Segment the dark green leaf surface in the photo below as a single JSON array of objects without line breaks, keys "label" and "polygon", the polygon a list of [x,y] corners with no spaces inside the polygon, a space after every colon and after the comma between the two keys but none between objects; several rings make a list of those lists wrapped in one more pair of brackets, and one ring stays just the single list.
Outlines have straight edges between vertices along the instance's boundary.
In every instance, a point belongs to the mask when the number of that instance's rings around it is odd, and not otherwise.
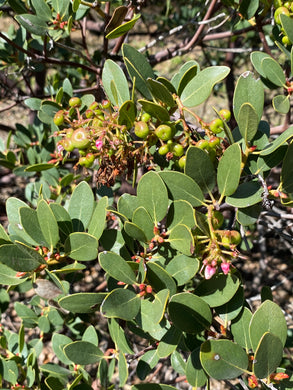
[{"label": "dark green leaf surface", "polygon": [[72,361],[76,364],[86,365],[89,364],[93,364],[99,362],[103,356],[103,352],[99,348],[93,344],[85,341],[77,341],[64,346],[64,352],[68,359]]},{"label": "dark green leaf surface", "polygon": [[106,251],[99,254],[99,261],[101,266],[110,276],[119,281],[121,281],[127,284],[135,284],[136,280],[135,274],[130,266],[122,257],[118,255],[113,252],[106,252]]},{"label": "dark green leaf surface", "polygon": [[110,318],[119,318],[128,321],[132,320],[137,314],[140,308],[140,300],[136,294],[136,293],[130,290],[118,288],[119,289],[112,290],[106,297],[101,306],[101,311],[104,316]]},{"label": "dark green leaf surface", "polygon": [[266,378],[276,370],[280,363],[282,359],[283,355],[283,345],[280,338],[268,332],[266,332],[262,337],[259,343],[255,352],[254,358],[253,371],[257,378]]},{"label": "dark green leaf surface", "polygon": [[130,99],[128,84],[125,76],[120,66],[113,61],[108,58],[105,63],[103,70],[102,77],[103,86],[108,97],[113,105],[118,107],[122,106],[124,102]]}]

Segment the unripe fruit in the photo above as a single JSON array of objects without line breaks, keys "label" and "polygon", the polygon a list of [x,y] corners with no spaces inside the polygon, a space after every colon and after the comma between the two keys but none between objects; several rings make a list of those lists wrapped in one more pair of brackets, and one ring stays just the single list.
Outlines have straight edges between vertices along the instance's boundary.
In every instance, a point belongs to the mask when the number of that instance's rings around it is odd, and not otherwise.
[{"label": "unripe fruit", "polygon": [[88,117],[88,119],[92,117],[94,114],[95,113],[91,110],[90,109],[86,110],[85,115],[87,119]]},{"label": "unripe fruit", "polygon": [[221,234],[221,243],[226,249],[230,249],[231,245],[236,246],[241,242],[241,236],[239,232],[234,230],[230,231],[222,231],[218,232]]},{"label": "unripe fruit", "polygon": [[62,138],[62,145],[64,149],[65,150],[69,152],[72,152],[74,149],[75,148],[70,138],[66,138],[66,136],[63,140]]},{"label": "unripe fruit", "polygon": [[177,143],[177,144],[174,145],[172,149],[173,152],[175,156],[180,157],[184,154],[184,149],[182,145]]},{"label": "unripe fruit", "polygon": [[184,169],[186,164],[186,157],[185,155],[183,156],[179,159],[178,164],[181,169]]},{"label": "unripe fruit", "polygon": [[209,150],[216,148],[216,145],[217,147],[220,143],[220,139],[219,138],[214,136],[215,137],[211,137],[208,142],[208,146]]},{"label": "unripe fruit", "polygon": [[163,145],[159,148],[158,153],[161,155],[166,155],[169,151],[169,145],[165,144]]},{"label": "unripe fruit", "polygon": [[282,6],[282,0],[274,0],[273,3],[275,9],[276,9]]},{"label": "unripe fruit", "polygon": [[64,115],[62,110],[59,111],[55,113],[53,121],[56,126],[61,126],[64,122]]},{"label": "unripe fruit", "polygon": [[282,38],[282,43],[285,45],[291,45],[292,43],[287,35],[284,35]]},{"label": "unripe fruit", "polygon": [[81,99],[77,97],[72,97],[69,101],[69,106],[72,107],[77,107],[81,105]]},{"label": "unripe fruit", "polygon": [[98,128],[103,126],[103,122],[105,122],[99,118],[94,118],[91,123],[94,128]]},{"label": "unripe fruit", "polygon": [[158,140],[157,136],[153,133],[148,137],[148,146],[150,147],[156,144]]},{"label": "unripe fruit", "polygon": [[223,120],[228,122],[229,121],[231,117],[231,113],[230,110],[226,109],[221,109],[219,112],[219,114]]},{"label": "unripe fruit", "polygon": [[207,149],[209,145],[209,144],[208,140],[204,139],[199,140],[196,144],[196,148],[197,147],[203,150],[203,149]]},{"label": "unripe fruit", "polygon": [[73,144],[75,148],[83,150],[83,149],[87,149],[90,146],[89,133],[86,129],[82,128],[77,128],[73,133],[71,137],[72,143]]},{"label": "unripe fruit", "polygon": [[293,5],[292,1],[288,1],[284,3],[284,7],[285,7],[290,11],[292,11],[293,9]]},{"label": "unripe fruit", "polygon": [[219,118],[215,118],[217,119],[212,120],[209,125],[210,130],[215,134],[217,134],[223,131],[223,121]]},{"label": "unripe fruit", "polygon": [[72,135],[74,131],[72,128],[68,128],[66,131],[66,133],[65,137],[67,138],[71,138]]},{"label": "unripe fruit", "polygon": [[108,100],[103,100],[102,103],[102,107],[103,109],[107,109],[111,107],[111,102]]},{"label": "unripe fruit", "polygon": [[142,113],[141,120],[141,121],[146,122],[150,121],[151,117],[152,116],[148,113],[144,113],[143,115]]},{"label": "unripe fruit", "polygon": [[160,140],[166,141],[171,140],[175,134],[175,130],[174,126],[172,126],[165,124],[161,124],[163,125],[160,125],[156,128],[155,133]]},{"label": "unripe fruit", "polygon": [[143,139],[147,137],[150,132],[150,131],[149,127],[147,123],[143,121],[140,121],[135,123],[134,131],[136,136]]},{"label": "unripe fruit", "polygon": [[97,102],[93,102],[89,107],[88,109],[90,110],[94,110],[98,107],[98,103]]},{"label": "unripe fruit", "polygon": [[281,25],[280,15],[283,14],[289,16],[290,16],[290,12],[289,11],[286,7],[282,6],[278,8],[277,8],[274,14],[274,18],[276,23],[280,25]]}]

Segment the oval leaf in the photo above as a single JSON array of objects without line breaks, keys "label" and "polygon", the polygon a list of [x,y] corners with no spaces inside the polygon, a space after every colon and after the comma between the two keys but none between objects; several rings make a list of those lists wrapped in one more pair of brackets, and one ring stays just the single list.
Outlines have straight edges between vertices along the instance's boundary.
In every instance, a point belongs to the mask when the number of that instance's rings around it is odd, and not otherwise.
[{"label": "oval leaf", "polygon": [[101,266],[110,276],[119,281],[121,281],[126,284],[133,284],[137,281],[134,273],[130,265],[120,256],[113,252],[106,252],[106,251],[99,254],[99,262]]},{"label": "oval leaf", "polygon": [[98,347],[93,344],[86,341],[77,341],[64,346],[64,352],[68,359],[76,364],[84,365],[98,363],[103,357],[103,353]]},{"label": "oval leaf", "polygon": [[240,145],[235,143],[229,146],[225,151],[219,162],[217,174],[217,180],[219,191],[222,196],[228,196],[233,194],[237,188],[239,183],[241,171],[241,159],[242,161]]},{"label": "oval leaf", "polygon": [[132,290],[118,288],[118,289],[113,290],[107,295],[102,304],[100,309],[102,313],[105,317],[112,318],[119,318],[128,321],[132,320],[138,313],[140,308],[140,299],[135,292],[131,291]]},{"label": "oval leaf", "polygon": [[64,244],[65,250],[68,256],[75,260],[82,261],[88,261],[96,259],[98,251],[98,242],[96,238],[87,233],[81,232],[77,232],[69,235]]},{"label": "oval leaf", "polygon": [[63,309],[67,310],[72,313],[91,313],[99,310],[100,306],[106,295],[106,293],[75,293],[61,298],[58,303]]},{"label": "oval leaf", "polygon": [[102,77],[103,86],[108,97],[113,105],[120,107],[126,101],[130,99],[129,90],[127,80],[120,66],[113,61],[109,59],[107,59],[104,66],[103,70]]}]

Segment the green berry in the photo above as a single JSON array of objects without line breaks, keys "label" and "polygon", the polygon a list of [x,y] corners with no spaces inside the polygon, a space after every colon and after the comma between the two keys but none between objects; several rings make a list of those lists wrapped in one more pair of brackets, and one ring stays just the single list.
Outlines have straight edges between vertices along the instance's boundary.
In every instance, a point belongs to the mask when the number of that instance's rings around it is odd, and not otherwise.
[{"label": "green berry", "polygon": [[62,110],[61,110],[57,112],[56,113],[54,116],[53,121],[56,126],[61,126],[64,122],[64,115]]},{"label": "green berry", "polygon": [[214,149],[220,144],[220,140],[219,138],[214,136],[215,137],[211,137],[208,142],[208,146],[209,150]]},{"label": "green berry", "polygon": [[290,12],[289,11],[286,7],[282,6],[278,8],[277,8],[274,14],[274,18],[276,23],[277,24],[281,25],[280,15],[283,14],[289,16],[290,16]]},{"label": "green berry", "polygon": [[68,128],[66,131],[65,137],[67,138],[71,138],[72,135],[74,131],[72,128]]},{"label": "green berry", "polygon": [[108,100],[103,100],[102,103],[102,107],[103,109],[107,109],[111,107],[111,102]]},{"label": "green berry", "polygon": [[198,148],[203,150],[208,148],[209,146],[209,144],[208,140],[204,139],[199,140],[196,144],[196,148],[197,146]]},{"label": "green berry", "polygon": [[151,115],[148,113],[144,113],[143,115],[142,113],[141,120],[141,121],[145,122],[149,122],[151,118]]},{"label": "green berry", "polygon": [[284,35],[282,38],[282,43],[285,45],[291,45],[292,43],[287,35]]},{"label": "green berry", "polygon": [[182,145],[177,143],[177,144],[174,145],[172,149],[174,155],[178,157],[181,157],[184,153],[184,149]]},{"label": "green berry", "polygon": [[274,0],[273,3],[274,8],[276,9],[282,6],[282,0]]},{"label": "green berry", "polygon": [[178,164],[181,169],[184,169],[186,164],[186,157],[185,155],[183,156],[178,160]]},{"label": "green berry", "polygon": [[166,144],[163,145],[159,148],[158,153],[161,155],[166,155],[169,151],[169,146]]},{"label": "green berry", "polygon": [[163,125],[160,125],[156,128],[155,133],[157,136],[157,137],[163,141],[167,141],[172,139],[175,134],[175,128],[176,127],[165,124],[161,124]]},{"label": "green berry", "polygon": [[219,118],[215,118],[217,119],[212,120],[209,125],[210,130],[215,134],[217,134],[223,131],[223,121]]},{"label": "green berry", "polygon": [[230,110],[226,109],[223,109],[219,111],[219,115],[221,116],[222,120],[229,122],[227,121],[229,121],[231,117],[231,113]]},{"label": "green berry", "polygon": [[150,131],[149,127],[147,123],[143,121],[140,121],[135,123],[134,131],[136,136],[143,139],[147,137],[150,132]]},{"label": "green berry", "polygon": [[70,138],[63,138],[61,142],[63,143],[61,143],[64,149],[65,150],[69,152],[72,152],[74,149],[75,148]]},{"label": "green berry", "polygon": [[77,97],[72,97],[69,101],[69,106],[72,107],[79,107],[81,104],[81,99]]},{"label": "green berry", "polygon": [[93,110],[97,109],[98,105],[98,103],[97,102],[93,102],[88,108],[89,110]]},{"label": "green berry", "polygon": [[89,131],[83,128],[77,128],[73,133],[71,137],[72,143],[73,144],[75,148],[83,150],[83,149],[87,149],[90,146]]}]

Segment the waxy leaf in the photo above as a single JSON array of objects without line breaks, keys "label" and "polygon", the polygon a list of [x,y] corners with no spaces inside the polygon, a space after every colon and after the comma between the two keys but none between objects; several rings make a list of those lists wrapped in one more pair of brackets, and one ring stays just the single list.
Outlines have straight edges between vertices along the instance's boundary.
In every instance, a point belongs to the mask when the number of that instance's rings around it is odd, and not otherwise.
[{"label": "waxy leaf", "polygon": [[187,361],[186,368],[186,378],[189,384],[194,388],[196,388],[204,386],[207,380],[207,375],[203,369],[200,360],[200,348],[197,348],[191,353]]},{"label": "waxy leaf", "polygon": [[[1,262],[0,271],[0,284],[5,285],[11,286],[20,284],[26,281],[28,279],[26,278],[21,278],[16,276],[17,272],[11,268]],[[0,252],[1,254],[1,250],[0,248]]]},{"label": "waxy leaf", "polygon": [[279,338],[284,346],[287,338],[287,327],[285,318],[280,307],[275,303],[266,299],[260,306],[254,314],[251,320],[249,329],[250,337],[251,342],[253,350],[256,351],[260,340],[267,331]]},{"label": "waxy leaf", "polygon": [[139,359],[137,366],[136,372],[138,377],[140,380],[144,380],[151,371],[157,364],[159,360],[159,358],[156,350],[149,350],[151,351],[146,351],[143,356]]},{"label": "waxy leaf", "polygon": [[144,243],[148,242],[147,238],[144,232],[140,227],[133,223],[128,221],[127,220],[124,224],[124,230],[128,235],[136,240],[140,241],[140,242]]},{"label": "waxy leaf", "polygon": [[262,59],[261,64],[262,69],[265,76],[269,81],[276,85],[280,87],[285,87],[286,85],[286,78],[285,76],[282,68],[277,61],[276,61],[271,57],[267,57]]},{"label": "waxy leaf", "polygon": [[192,207],[190,203],[184,200],[175,200],[170,205],[167,217],[167,223],[168,231],[170,232],[176,225],[181,224],[185,225],[190,229],[194,228],[196,224],[195,219],[195,211],[193,207]]},{"label": "waxy leaf", "polygon": [[144,55],[139,52],[131,46],[127,44],[123,44],[122,49],[123,58],[128,72],[133,82],[135,81],[135,86],[142,95],[146,98],[151,100],[152,98],[151,94],[148,87],[146,80],[149,78],[155,78],[153,70],[151,66]]},{"label": "waxy leaf", "polygon": [[162,171],[158,173],[162,178],[166,185],[168,189],[170,198],[174,200],[185,200],[190,203],[194,207],[196,207],[204,204],[204,197],[202,192],[198,184],[194,182],[194,180],[184,174],[180,172],[172,171]]},{"label": "waxy leaf", "polygon": [[45,237],[42,231],[38,217],[37,212],[37,211],[30,208],[25,207],[21,207],[19,210],[21,224],[26,233],[30,236],[37,245],[48,247],[50,246]]},{"label": "waxy leaf", "polygon": [[139,206],[140,205],[139,200],[136,196],[128,194],[129,193],[125,193],[120,197],[119,197],[117,205],[118,212],[125,216],[126,219],[132,220],[133,213]]},{"label": "waxy leaf", "polygon": [[139,99],[138,101],[141,105],[144,111],[147,112],[152,116],[163,122],[169,121],[170,119],[170,115],[166,108],[158,104],[147,100]]},{"label": "waxy leaf", "polygon": [[96,238],[87,233],[81,232],[76,232],[70,234],[66,240],[64,245],[65,247],[65,251],[69,257],[75,260],[82,261],[88,261],[96,259],[98,251],[98,242]]},{"label": "waxy leaf", "polygon": [[157,352],[159,358],[163,358],[168,356],[172,353],[174,352],[178,345],[182,336],[182,331],[177,328],[173,326],[171,326],[171,327],[162,338],[158,345]]},{"label": "waxy leaf", "polygon": [[172,386],[168,385],[152,383],[145,383],[143,384],[138,384],[131,387],[131,390],[176,390],[176,388]]},{"label": "waxy leaf", "polygon": [[77,341],[64,346],[64,352],[68,359],[76,364],[85,365],[89,364],[93,364],[99,362],[104,355],[102,351],[98,347],[91,343],[86,341]]},{"label": "waxy leaf", "polygon": [[46,238],[46,242],[49,244],[49,248],[53,249],[59,240],[59,227],[53,212],[48,204],[45,200],[41,200],[38,204],[37,210],[37,217],[43,234]]},{"label": "waxy leaf", "polygon": [[166,267],[166,271],[174,278],[179,286],[183,285],[193,278],[197,272],[199,268],[200,263],[198,259],[181,254],[179,254],[171,259],[168,263]]},{"label": "waxy leaf", "polygon": [[171,246],[183,254],[188,255],[186,256],[193,254],[194,250],[194,238],[192,233],[191,232],[190,228],[189,228],[185,225],[181,224],[177,224],[171,231],[169,235],[169,237],[167,241],[170,242]]},{"label": "waxy leaf", "polygon": [[278,95],[274,97],[272,101],[273,106],[276,111],[282,114],[285,114],[289,112],[290,108],[290,95]]},{"label": "waxy leaf", "polygon": [[95,237],[96,237],[97,241],[101,236],[104,230],[106,222],[107,209],[106,209],[108,205],[108,197],[104,196],[106,197],[101,198],[95,205],[94,212],[93,212],[91,220],[88,227],[88,233]]},{"label": "waxy leaf", "polygon": [[248,362],[248,358],[245,352],[242,347],[236,344],[229,340],[208,340],[202,344],[200,354],[200,359],[203,367],[207,374],[213,378],[219,380],[228,379],[232,379],[237,377],[247,370]]},{"label": "waxy leaf", "polygon": [[39,172],[48,170],[53,168],[56,166],[53,164],[43,163],[39,163],[37,164],[29,165],[26,169],[25,167],[25,172]]},{"label": "waxy leaf", "polygon": [[156,263],[152,262],[148,262],[147,265],[147,279],[154,290],[158,291],[162,290],[167,289],[170,291],[170,296],[171,296],[176,293],[177,288],[175,283],[173,279],[166,270]]},{"label": "waxy leaf", "polygon": [[248,103],[251,105],[257,114],[259,121],[261,118],[263,113],[264,99],[264,88],[262,83],[260,79],[255,79],[252,72],[247,71],[238,78],[234,94],[233,100],[234,114],[237,121],[239,124],[239,115],[240,109],[243,104]]},{"label": "waxy leaf", "polygon": [[29,14],[23,14],[19,15],[16,15],[15,18],[27,31],[33,34],[40,36],[44,36],[46,33],[48,29],[48,27],[45,20],[41,17],[35,15]]},{"label": "waxy leaf", "polygon": [[216,307],[216,311],[220,318],[227,323],[237,317],[241,311],[243,307],[244,301],[244,295],[243,288],[244,287],[240,286],[235,294],[230,301],[229,301],[225,304],[221,306]]},{"label": "waxy leaf", "polygon": [[106,26],[105,29],[105,33],[107,34],[109,33],[117,27],[121,25],[123,22],[127,14],[128,10],[129,9],[125,6],[119,6],[113,10],[113,13],[110,20]]},{"label": "waxy leaf", "polygon": [[206,302],[205,302],[199,297],[193,294],[187,293],[182,293],[176,294],[171,297],[168,307],[169,314],[172,322],[177,328],[188,333],[199,333],[205,329],[209,328],[212,321],[212,316],[210,308]]},{"label": "waxy leaf", "polygon": [[119,37],[125,34],[134,27],[135,24],[140,17],[142,15],[138,14],[137,14],[130,20],[122,24],[114,29],[109,33],[106,36],[107,39],[114,39]]},{"label": "waxy leaf", "polygon": [[99,254],[99,262],[101,266],[110,276],[119,281],[121,281],[127,284],[133,284],[137,281],[134,273],[130,265],[120,256],[113,252],[106,252],[106,251]]},{"label": "waxy leaf", "polygon": [[246,145],[248,145],[248,141],[251,141],[254,137],[257,131],[259,121],[258,116],[256,111],[250,103],[243,103],[241,107],[240,108],[238,116],[238,124],[240,133],[245,141]]},{"label": "waxy leaf", "polygon": [[92,191],[89,185],[85,181],[81,181],[75,188],[70,199],[68,208],[68,212],[72,220],[74,231],[78,231],[83,232],[88,226],[91,219],[94,208],[94,196]]},{"label": "waxy leaf", "polygon": [[198,105],[205,101],[210,95],[215,84],[219,82],[225,78],[229,74],[230,70],[227,66],[214,66],[206,68],[198,73],[186,86],[183,91],[181,95],[181,100],[183,105],[187,107],[193,107]]},{"label": "waxy leaf", "polygon": [[150,91],[154,98],[154,99],[159,101],[164,104],[168,107],[172,107],[176,105],[172,95],[166,86],[158,81],[150,78],[148,78],[147,81]]},{"label": "waxy leaf", "polygon": [[196,147],[190,146],[187,151],[186,156],[185,174],[192,178],[201,189],[205,193],[212,191],[215,186],[216,182],[216,177],[215,170],[210,158],[206,152]]},{"label": "waxy leaf", "polygon": [[[182,87],[187,85],[183,81],[190,70],[195,73],[193,77],[198,73],[200,69],[199,65],[196,61],[192,60],[190,60],[183,64],[177,73],[175,73],[171,80],[171,82],[175,88],[175,92],[180,90],[179,89],[179,85],[181,84],[181,88]],[[188,77],[189,78],[185,80],[189,82],[191,78]],[[179,92],[178,95],[180,95]]]},{"label": "waxy leaf", "polygon": [[244,18],[248,20],[252,18],[255,14],[258,9],[259,5],[259,0],[244,0],[246,1],[242,1],[239,8],[239,12],[242,16]]},{"label": "waxy leaf", "polygon": [[107,295],[102,304],[100,310],[103,315],[108,318],[119,318],[128,321],[132,320],[138,313],[140,308],[140,299],[134,291],[126,289],[119,288],[113,290]]},{"label": "waxy leaf", "polygon": [[281,176],[281,182],[282,190],[286,192],[287,193],[292,194],[293,192],[293,177],[292,173],[293,159],[293,143],[291,143],[288,147],[286,154],[284,158],[282,167]]},{"label": "waxy leaf", "polygon": [[167,212],[168,206],[168,195],[166,187],[162,179],[157,173],[150,171],[143,176],[140,180],[138,184],[137,191],[137,195],[140,205],[144,207],[149,213],[156,225],[164,218]]},{"label": "waxy leaf", "polygon": [[72,341],[69,337],[61,334],[55,333],[54,333],[52,337],[52,347],[55,354],[59,360],[63,363],[67,365],[71,364],[73,362],[69,359],[68,359],[63,350],[64,346],[70,344]]},{"label": "waxy leaf", "polygon": [[121,351],[119,351],[118,360],[118,368],[119,382],[119,386],[122,387],[124,386],[128,378],[128,367],[125,356]]},{"label": "waxy leaf", "polygon": [[291,126],[287,129],[270,144],[264,149],[263,149],[260,153],[261,156],[270,154],[281,146],[289,139],[292,137],[293,137],[293,126]]},{"label": "waxy leaf", "polygon": [[163,289],[154,295],[154,300],[150,301],[149,299],[145,299],[141,301],[140,324],[142,328],[146,331],[152,328],[153,324],[159,324],[161,321],[164,315],[167,303],[170,293],[168,289]]},{"label": "waxy leaf", "polygon": [[226,202],[231,205],[235,207],[244,208],[254,205],[262,201],[263,188],[262,188],[258,182],[252,181],[254,182],[249,182],[240,184],[234,194],[226,197]]},{"label": "waxy leaf", "polygon": [[224,152],[219,162],[217,176],[217,182],[219,190],[222,196],[228,196],[233,194],[237,188],[239,183],[241,171],[241,159],[242,161],[240,145],[236,143],[229,146]]},{"label": "waxy leaf", "polygon": [[129,90],[127,80],[120,66],[113,61],[109,59],[107,59],[104,66],[103,70],[102,77],[103,86],[108,97],[113,105],[120,107],[126,101],[130,99]]},{"label": "waxy leaf", "polygon": [[19,243],[17,244],[5,244],[0,246],[0,256],[1,262],[16,271],[22,272],[26,272],[31,271],[37,268],[41,264],[45,263],[42,256],[32,248],[27,247]]},{"label": "waxy leaf", "polygon": [[254,358],[253,371],[257,378],[266,378],[276,370],[280,363],[282,359],[283,355],[283,345],[280,338],[268,332],[266,332],[262,337],[259,343],[255,352]]},{"label": "waxy leaf", "polygon": [[129,342],[127,338],[126,337],[125,331],[119,324],[119,320],[118,320],[114,318],[109,318],[108,322],[108,326],[110,334],[112,339],[115,344],[116,349],[118,349],[124,353],[130,354],[134,354],[134,352],[129,344]]},{"label": "waxy leaf", "polygon": [[66,238],[69,234],[73,232],[73,228],[72,221],[69,214],[68,213],[65,208],[60,205],[56,203],[51,203],[50,206],[51,209],[57,222],[60,232],[61,236]]},{"label": "waxy leaf", "polygon": [[[180,97],[182,93],[187,84],[199,73],[199,64],[197,64],[192,66],[184,73],[179,82],[178,89],[178,94]],[[194,62],[192,61],[191,61],[189,62]]]},{"label": "waxy leaf", "polygon": [[233,335],[234,339],[235,342],[245,348],[247,352],[248,353],[251,348],[251,345],[249,333],[249,326],[252,316],[252,314],[250,310],[246,307],[244,307],[242,312],[239,317],[234,320],[231,325],[231,331]]},{"label": "waxy leaf", "polygon": [[119,125],[124,125],[128,128],[126,129],[131,129],[134,124],[136,118],[137,112],[136,106],[132,100],[126,100],[121,106],[119,110],[119,112],[118,121]]},{"label": "waxy leaf", "polygon": [[100,306],[106,295],[106,293],[75,293],[61,298],[58,303],[62,308],[70,312],[75,313],[92,313],[99,310]]},{"label": "waxy leaf", "polygon": [[151,217],[150,215],[144,207],[139,207],[134,211],[133,216],[133,223],[137,225],[144,233],[148,242],[149,241],[154,237],[154,222]]}]

